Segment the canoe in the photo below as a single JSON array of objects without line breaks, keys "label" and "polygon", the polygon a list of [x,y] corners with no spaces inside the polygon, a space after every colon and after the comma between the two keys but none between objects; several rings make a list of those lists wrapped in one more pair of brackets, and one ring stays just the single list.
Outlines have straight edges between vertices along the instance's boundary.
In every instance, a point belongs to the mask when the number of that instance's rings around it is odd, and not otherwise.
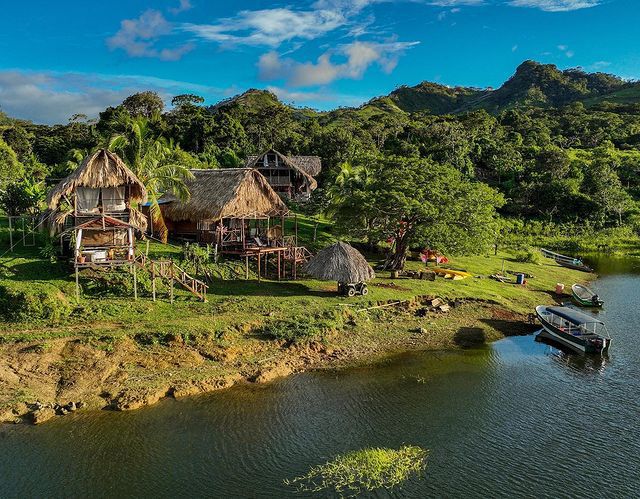
[{"label": "canoe", "polygon": [[574,284],[571,289],[574,300],[580,305],[587,307],[602,307],[604,303],[597,294],[587,287],[579,284]]},{"label": "canoe", "polygon": [[551,340],[578,353],[595,354],[603,354],[607,352],[611,343],[611,339],[603,322],[591,316],[567,307],[553,307],[540,305],[536,309],[536,314],[544,329],[538,335]]},{"label": "canoe", "polygon": [[593,269],[585,264],[580,259],[564,255],[542,248],[541,251],[545,257],[554,259],[558,264],[564,267],[568,268],[582,271],[587,272],[593,272]]},{"label": "canoe", "polygon": [[435,267],[435,268],[428,269],[438,274],[443,276],[448,279],[459,280],[467,278],[472,276],[472,274],[464,271],[460,271],[449,269],[439,268]]}]

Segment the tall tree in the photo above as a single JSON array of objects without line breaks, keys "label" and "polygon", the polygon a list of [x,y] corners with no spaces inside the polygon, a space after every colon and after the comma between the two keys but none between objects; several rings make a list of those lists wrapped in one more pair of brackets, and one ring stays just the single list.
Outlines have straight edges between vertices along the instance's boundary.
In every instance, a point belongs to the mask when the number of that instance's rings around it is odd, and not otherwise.
[{"label": "tall tree", "polygon": [[185,181],[193,177],[187,166],[180,162],[177,153],[178,149],[171,141],[154,133],[148,119],[139,117],[128,120],[121,124],[125,131],[110,138],[108,145],[109,149],[119,153],[146,187],[148,192],[152,222],[157,229],[161,240],[166,243],[168,235],[168,231],[161,212],[158,200],[165,192],[172,192],[179,200],[188,200],[189,194]]}]

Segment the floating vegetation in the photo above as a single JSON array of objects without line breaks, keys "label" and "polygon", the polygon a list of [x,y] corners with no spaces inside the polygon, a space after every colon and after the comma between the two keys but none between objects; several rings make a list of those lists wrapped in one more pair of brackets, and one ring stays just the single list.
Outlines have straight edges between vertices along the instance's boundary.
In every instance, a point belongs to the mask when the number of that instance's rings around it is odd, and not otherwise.
[{"label": "floating vegetation", "polygon": [[286,484],[296,486],[300,491],[309,492],[318,492],[324,490],[333,490],[341,495],[345,494],[350,495],[378,489],[390,489],[404,482],[413,475],[421,476],[426,468],[428,451],[416,446],[404,446],[397,450],[385,448],[369,448],[351,452],[337,457],[321,465],[311,468],[307,474],[290,480],[285,480]]}]

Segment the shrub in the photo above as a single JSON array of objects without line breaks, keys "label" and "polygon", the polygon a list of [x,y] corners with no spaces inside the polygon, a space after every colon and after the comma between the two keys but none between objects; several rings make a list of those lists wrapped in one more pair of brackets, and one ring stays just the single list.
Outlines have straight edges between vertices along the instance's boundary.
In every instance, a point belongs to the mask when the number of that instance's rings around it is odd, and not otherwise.
[{"label": "shrub", "polygon": [[522,251],[517,252],[514,257],[515,261],[522,263],[532,263],[536,264],[540,263],[541,257],[540,253],[536,250],[532,248],[527,249]]},{"label": "shrub", "polygon": [[28,282],[2,281],[0,285],[0,313],[5,320],[18,322],[19,321],[29,322],[36,321],[58,321],[71,315],[73,308],[66,295],[57,287],[51,284],[32,281]]},{"label": "shrub", "polygon": [[357,494],[363,492],[379,489],[390,489],[404,482],[412,475],[420,475],[425,471],[428,451],[417,446],[404,446],[397,450],[384,448],[369,448],[347,453],[319,466],[314,467],[306,474],[284,483],[291,485],[296,485],[300,491],[315,492],[331,489],[341,495],[346,492]]}]

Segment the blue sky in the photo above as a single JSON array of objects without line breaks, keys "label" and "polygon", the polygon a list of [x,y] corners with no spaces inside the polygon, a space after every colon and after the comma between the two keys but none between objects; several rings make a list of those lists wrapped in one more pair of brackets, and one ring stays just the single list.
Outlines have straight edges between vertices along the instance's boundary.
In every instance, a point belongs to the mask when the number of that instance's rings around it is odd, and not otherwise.
[{"label": "blue sky", "polygon": [[404,84],[412,85],[427,80],[450,85],[499,86],[524,59],[532,59],[566,68],[580,66],[590,71],[606,71],[628,78],[640,78],[640,45],[637,41],[637,27],[640,21],[639,0],[306,0],[282,2],[261,0],[182,0],[89,2],[85,0],[24,0],[3,5],[3,28],[0,32],[0,109],[11,115],[44,123],[66,122],[73,113],[85,113],[92,117],[109,105],[116,105],[133,92],[148,89],[157,91],[167,100],[178,93],[198,93],[210,104],[253,87],[273,90],[283,101],[323,109],[357,105]]}]

